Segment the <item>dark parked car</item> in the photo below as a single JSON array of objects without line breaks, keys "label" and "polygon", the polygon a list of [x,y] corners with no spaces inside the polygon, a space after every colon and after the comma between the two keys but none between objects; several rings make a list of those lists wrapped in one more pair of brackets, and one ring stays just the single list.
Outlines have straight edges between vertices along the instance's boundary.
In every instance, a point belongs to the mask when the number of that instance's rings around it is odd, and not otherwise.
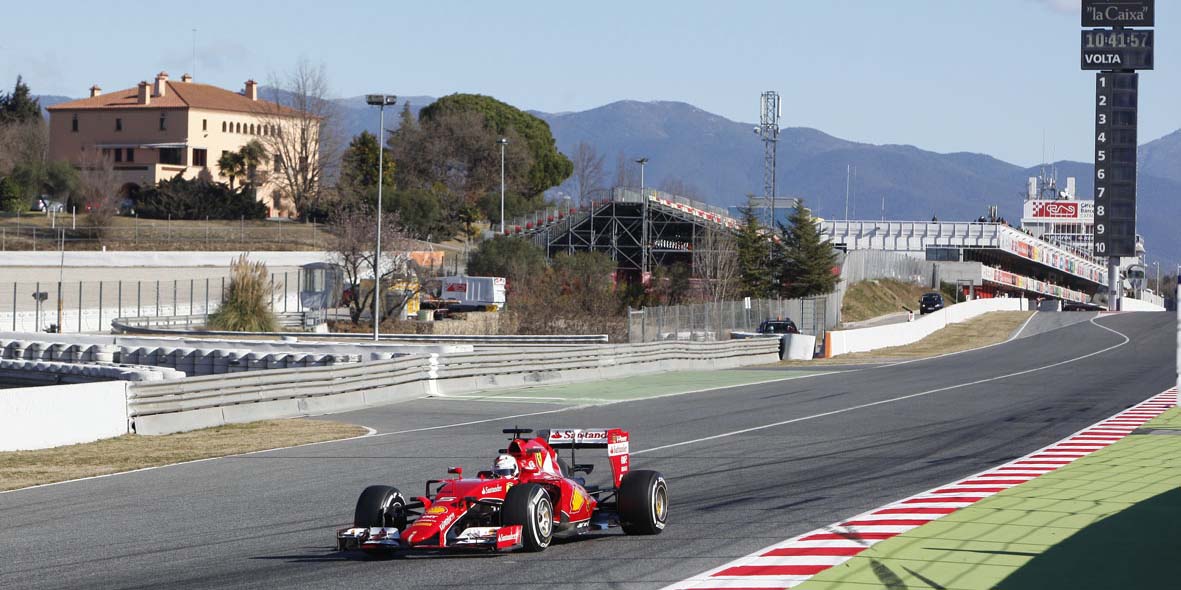
[{"label": "dark parked car", "polygon": [[931,292],[923,295],[920,300],[920,313],[925,314],[943,309],[944,305],[944,301],[943,296],[939,293]]},{"label": "dark parked car", "polygon": [[799,330],[792,320],[788,319],[777,319],[775,320],[764,320],[760,325],[757,331],[760,334],[798,334]]}]

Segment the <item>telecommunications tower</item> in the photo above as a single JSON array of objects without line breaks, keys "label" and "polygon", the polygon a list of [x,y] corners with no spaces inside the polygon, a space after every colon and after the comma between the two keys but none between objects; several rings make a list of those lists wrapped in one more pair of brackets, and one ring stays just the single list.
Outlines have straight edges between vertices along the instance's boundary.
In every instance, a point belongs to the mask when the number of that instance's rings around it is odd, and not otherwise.
[{"label": "telecommunications tower", "polygon": [[773,91],[766,91],[761,94],[760,126],[754,131],[762,137],[764,145],[763,196],[769,207],[770,215],[768,227],[774,228],[776,223],[775,201],[776,197],[776,147],[779,134],[779,120],[781,116],[781,106],[779,93]]}]

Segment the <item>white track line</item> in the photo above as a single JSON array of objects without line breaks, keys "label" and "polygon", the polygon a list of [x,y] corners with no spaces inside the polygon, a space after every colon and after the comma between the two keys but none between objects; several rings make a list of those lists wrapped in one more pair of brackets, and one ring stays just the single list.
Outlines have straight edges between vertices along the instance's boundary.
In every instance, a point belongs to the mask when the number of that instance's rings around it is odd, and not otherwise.
[{"label": "white track line", "polygon": [[729,437],[845,413],[876,406],[898,402],[942,392],[973,386],[1036,372],[1083,360],[1122,347],[1131,341],[1129,337],[1115,330],[1099,324],[1092,319],[1091,323],[1123,338],[1123,342],[1103,349],[1070,359],[1030,369],[998,376],[924,391],[811,415],[690,440],[655,447],[631,452],[632,455],[642,454]]}]

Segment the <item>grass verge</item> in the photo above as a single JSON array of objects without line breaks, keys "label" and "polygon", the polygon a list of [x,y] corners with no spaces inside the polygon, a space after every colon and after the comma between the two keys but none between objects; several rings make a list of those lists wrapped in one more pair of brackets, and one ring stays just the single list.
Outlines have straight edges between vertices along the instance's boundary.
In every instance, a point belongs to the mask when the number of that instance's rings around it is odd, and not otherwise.
[{"label": "grass verge", "polygon": [[882,357],[911,359],[963,351],[1002,342],[1008,339],[1034,312],[1024,311],[1002,311],[986,313],[968,321],[950,325],[913,344],[839,356],[835,360],[843,359],[847,360],[870,357],[878,358]]},{"label": "grass verge", "polygon": [[828,359],[815,359],[808,361],[780,361],[780,366],[812,366],[870,364],[923,358],[967,350],[1004,342],[1020,327],[1026,322],[1033,312],[1003,311],[987,313],[962,323],[952,324],[915,343],[909,345],[843,355]]},{"label": "grass verge", "polygon": [[273,420],[231,425],[160,436],[127,435],[93,442],[40,450],[0,452],[0,491],[195,460],[359,436],[367,432],[364,427],[328,421],[291,419],[287,420]]},{"label": "grass verge", "polygon": [[932,290],[922,286],[890,279],[875,279],[857,282],[850,286],[846,292],[842,305],[841,320],[847,323],[862,321],[905,310],[904,306],[917,311],[921,295]]},{"label": "grass verge", "polygon": [[[927,588],[944,588],[960,590],[1040,590],[1052,588],[1178,588],[1177,548],[1181,543],[1181,436],[1133,435],[1070,464],[868,548],[853,559],[821,573],[799,586],[796,590]],[[1160,418],[1158,424],[1181,425],[1181,410]]]}]

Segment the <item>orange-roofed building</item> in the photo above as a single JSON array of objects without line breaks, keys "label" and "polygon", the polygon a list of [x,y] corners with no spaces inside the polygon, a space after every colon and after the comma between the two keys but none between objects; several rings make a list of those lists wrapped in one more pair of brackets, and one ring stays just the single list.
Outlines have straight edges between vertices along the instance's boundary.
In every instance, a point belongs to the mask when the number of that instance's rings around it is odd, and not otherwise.
[{"label": "orange-roofed building", "polygon": [[[242,92],[234,92],[210,85],[195,83],[187,73],[179,82],[170,80],[167,73],[161,72],[152,83],[140,82],[137,87],[105,93],[96,85],[90,89],[89,97],[50,106],[50,158],[56,160],[67,160],[77,168],[94,167],[104,161],[112,166],[121,183],[123,196],[131,196],[140,185],[149,185],[181,175],[186,179],[200,178],[221,182],[231,181],[217,166],[223,153],[236,151],[254,138],[271,145],[283,128],[307,116],[299,112],[258,98],[258,83],[248,80]],[[264,181],[284,165],[281,158],[269,157],[256,173],[259,200],[269,206],[271,215],[293,215],[295,211],[289,199],[275,199],[276,183]]]}]

